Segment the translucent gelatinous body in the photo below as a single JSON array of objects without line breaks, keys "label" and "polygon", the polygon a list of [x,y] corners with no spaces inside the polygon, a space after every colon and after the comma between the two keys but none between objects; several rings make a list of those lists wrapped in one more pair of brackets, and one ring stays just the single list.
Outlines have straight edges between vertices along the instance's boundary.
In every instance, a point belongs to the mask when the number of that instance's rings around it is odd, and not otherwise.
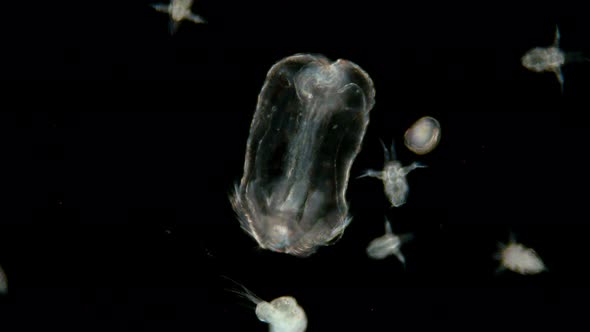
[{"label": "translucent gelatinous body", "polygon": [[366,250],[369,257],[373,259],[383,259],[391,255],[395,255],[399,259],[401,263],[405,265],[405,258],[401,251],[401,245],[406,242],[412,239],[413,235],[409,234],[406,234],[398,236],[392,232],[391,225],[387,218],[385,221],[385,234],[371,241]]},{"label": "translucent gelatinous body", "polygon": [[417,168],[423,168],[427,167],[416,162],[404,167],[403,167],[401,163],[395,159],[395,151],[392,143],[391,151],[388,151],[382,141],[385,157],[385,163],[382,171],[371,170],[367,170],[358,178],[365,177],[374,177],[383,181],[385,193],[394,208],[405,204],[409,192],[409,188],[406,177],[411,171]]},{"label": "translucent gelatinous body", "polygon": [[434,149],[438,144],[440,140],[440,135],[441,131],[439,122],[435,119],[431,117],[423,117],[413,124],[406,132],[404,136],[404,141],[407,148],[416,154],[423,155],[428,153]]},{"label": "translucent gelatinous body", "polygon": [[357,155],[369,121],[369,112],[373,107],[375,93],[371,79],[360,67],[346,60],[332,62],[321,56],[301,54],[283,59],[272,67],[259,96],[248,139],[243,178],[230,199],[242,226],[258,243],[263,248],[300,256],[306,256],[314,252],[318,246],[325,245],[340,235],[350,221],[345,195],[352,163]]}]

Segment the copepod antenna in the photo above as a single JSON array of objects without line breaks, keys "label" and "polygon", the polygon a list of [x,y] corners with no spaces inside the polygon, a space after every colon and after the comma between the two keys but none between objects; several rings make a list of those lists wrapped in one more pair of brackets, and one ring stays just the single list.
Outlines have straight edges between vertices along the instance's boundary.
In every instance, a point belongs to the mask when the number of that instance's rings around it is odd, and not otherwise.
[{"label": "copepod antenna", "polygon": [[391,160],[391,156],[389,151],[385,145],[382,139],[379,139],[379,140],[384,151],[384,158],[385,162],[387,162]]},{"label": "copepod antenna", "polygon": [[390,160],[397,160],[397,155],[395,147],[395,141],[393,138],[392,141],[390,151],[390,155],[392,159]]}]

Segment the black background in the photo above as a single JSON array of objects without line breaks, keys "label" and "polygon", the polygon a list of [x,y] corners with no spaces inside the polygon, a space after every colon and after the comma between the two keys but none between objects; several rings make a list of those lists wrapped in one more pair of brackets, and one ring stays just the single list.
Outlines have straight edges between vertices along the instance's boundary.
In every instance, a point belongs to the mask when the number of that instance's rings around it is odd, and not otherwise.
[{"label": "black background", "polygon": [[[309,317],[309,331],[357,331],[450,329],[464,331],[500,329],[510,331],[552,328],[564,331],[578,330],[588,307],[587,233],[586,123],[584,115],[590,84],[590,65],[572,64],[564,67],[565,91],[562,96],[554,75],[529,72],[520,65],[520,57],[531,47],[550,45],[556,22],[560,26],[563,50],[590,52],[588,13],[581,8],[528,5],[468,6],[444,2],[437,5],[420,2],[401,4],[373,0],[350,3],[338,1],[200,1],[192,9],[210,22],[206,26],[183,22],[175,36],[168,35],[168,17],[151,9],[146,1],[16,3],[4,12],[2,114],[0,118],[0,262],[8,276],[9,294],[0,298],[1,330],[127,331],[263,331],[268,328],[256,319],[251,305],[232,292],[237,286],[221,276],[233,278],[267,301],[283,295],[294,295]],[[276,61],[296,53],[318,53],[355,62],[373,77],[377,97],[361,152],[354,163],[347,194],[354,219],[339,242],[303,259],[261,250],[240,228],[226,196],[242,175],[246,138],[266,72]],[[412,172],[408,178],[411,190],[406,206],[390,208],[376,179],[353,179],[365,168],[379,168],[383,161],[379,139],[398,141],[398,156],[405,165],[417,160],[430,167]],[[492,258],[498,242],[506,242],[511,229],[522,244],[535,248],[550,270],[534,277],[495,273],[497,262]],[[366,244],[383,233],[384,214],[392,221],[395,232],[413,232],[416,239],[403,248],[408,263],[405,271],[393,257],[375,262],[365,257]],[[401,144],[404,132],[419,116],[433,115],[442,125],[442,142],[427,156],[415,156]]]}]

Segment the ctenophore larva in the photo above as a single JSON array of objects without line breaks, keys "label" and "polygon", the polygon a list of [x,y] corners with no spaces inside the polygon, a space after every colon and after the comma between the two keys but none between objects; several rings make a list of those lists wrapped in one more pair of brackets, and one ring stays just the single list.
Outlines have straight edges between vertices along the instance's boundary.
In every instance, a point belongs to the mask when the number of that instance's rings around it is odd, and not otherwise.
[{"label": "ctenophore larva", "polygon": [[270,69],[260,94],[248,137],[243,177],[230,198],[242,226],[258,243],[261,248],[299,256],[307,256],[315,252],[318,246],[327,245],[341,235],[351,219],[345,197],[351,166],[359,151],[369,120],[369,113],[373,106],[375,93],[372,80],[360,67],[350,61],[340,60],[332,62],[320,55],[299,54],[282,59]]}]

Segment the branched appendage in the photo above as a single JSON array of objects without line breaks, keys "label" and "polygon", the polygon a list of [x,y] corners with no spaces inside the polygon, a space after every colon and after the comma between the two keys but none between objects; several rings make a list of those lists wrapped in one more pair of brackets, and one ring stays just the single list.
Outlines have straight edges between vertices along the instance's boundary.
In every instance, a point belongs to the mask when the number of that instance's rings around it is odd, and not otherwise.
[{"label": "branched appendage", "polygon": [[177,21],[173,19],[171,19],[169,20],[168,29],[171,36],[175,35],[178,30],[180,23],[180,21]]},{"label": "branched appendage", "polygon": [[192,13],[186,17],[186,19],[195,23],[202,24],[206,24],[207,22],[204,18],[196,14],[192,14]]},{"label": "branched appendage", "polygon": [[385,145],[383,141],[384,140],[379,139],[380,142],[384,151],[384,159],[385,163],[390,162],[388,161],[393,161],[397,159],[397,156],[395,148],[395,144],[394,140],[392,140],[391,147],[388,149]]},{"label": "branched appendage", "polygon": [[393,139],[391,145],[389,152],[389,161],[397,160],[397,155],[395,147],[395,143]]},{"label": "branched appendage", "polygon": [[406,263],[405,256],[400,252],[402,251],[397,251],[399,252],[395,252],[394,255],[400,262],[401,263],[404,270],[406,269]]},{"label": "branched appendage", "polygon": [[382,171],[370,170],[365,170],[361,175],[356,178],[359,179],[357,178],[369,177],[374,177],[383,180],[383,173]]},{"label": "branched appendage", "polygon": [[170,13],[170,6],[166,4],[152,4],[151,7],[155,9],[157,11],[165,13]]},{"label": "branched appendage", "polygon": [[421,164],[417,162],[413,162],[413,163],[405,167],[403,167],[403,174],[404,176],[408,174],[412,171],[418,168],[427,168],[428,166]]},{"label": "branched appendage", "polygon": [[563,73],[560,68],[559,69],[556,73],[557,78],[560,85],[560,91],[562,95],[564,91],[564,80]]},{"label": "branched appendage", "polygon": [[379,139],[380,142],[384,152],[384,161],[386,162],[390,161],[392,157],[389,150],[388,150],[383,141],[384,140]]},{"label": "branched appendage", "polygon": [[559,46],[560,38],[560,34],[559,29],[557,23],[555,26],[555,32],[553,46]]}]

